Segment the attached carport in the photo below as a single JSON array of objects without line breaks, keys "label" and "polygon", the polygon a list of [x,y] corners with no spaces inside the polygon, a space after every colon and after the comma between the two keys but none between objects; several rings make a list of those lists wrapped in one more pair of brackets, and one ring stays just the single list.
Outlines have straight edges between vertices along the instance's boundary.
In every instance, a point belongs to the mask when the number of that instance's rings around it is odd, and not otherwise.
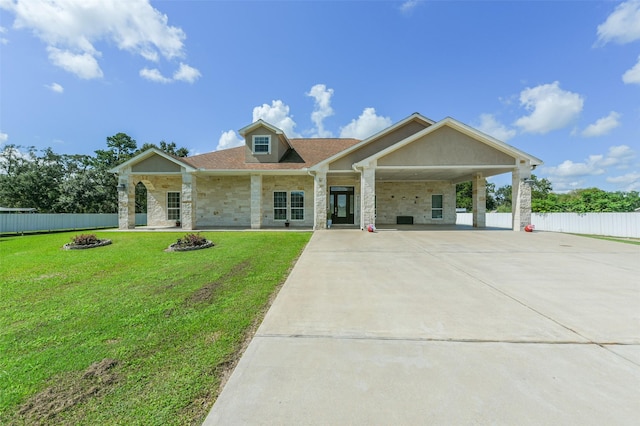
[{"label": "attached carport", "polygon": [[[360,223],[364,226],[376,223],[376,212],[386,200],[377,195],[376,186],[386,182],[447,182],[451,187],[454,195],[443,199],[451,218],[455,216],[455,205],[446,206],[447,201],[455,203],[455,184],[468,181],[473,183],[473,227],[483,228],[486,224],[486,191],[485,178],[510,172],[512,176],[512,216],[513,230],[520,231],[531,221],[531,188],[529,184],[532,170],[543,162],[539,159],[476,130],[452,118],[446,118],[374,154],[353,164],[353,169],[360,173],[361,187],[360,207],[361,219]],[[442,224],[452,224],[445,219]]]}]

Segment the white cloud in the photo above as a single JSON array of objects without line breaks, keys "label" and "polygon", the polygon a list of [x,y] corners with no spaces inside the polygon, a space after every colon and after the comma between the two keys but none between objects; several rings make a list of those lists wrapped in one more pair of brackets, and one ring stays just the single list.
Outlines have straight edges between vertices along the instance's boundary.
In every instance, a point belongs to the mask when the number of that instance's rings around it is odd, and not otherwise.
[{"label": "white cloud", "polygon": [[287,137],[294,138],[300,137],[294,129],[296,124],[292,117],[289,116],[290,108],[280,100],[273,100],[271,105],[267,104],[263,104],[262,106],[258,106],[253,109],[253,122],[262,119],[272,125],[280,129],[285,133]]},{"label": "white cloud", "polygon": [[176,80],[191,83],[195,82],[201,75],[200,71],[188,65],[181,62],[178,70],[174,74],[173,78]]},{"label": "white cloud", "polygon": [[523,116],[516,121],[515,125],[521,128],[524,132],[544,134],[564,127],[568,125],[578,117],[582,110],[584,102],[584,99],[578,94],[567,91],[561,89],[558,81],[553,83],[541,85],[523,90],[520,95],[520,104],[526,109],[532,112],[527,116]]},{"label": "white cloud", "polygon": [[234,130],[230,130],[222,133],[220,137],[217,145],[216,150],[226,149],[240,146],[244,144],[244,139],[238,136]]},{"label": "white cloud", "polygon": [[375,108],[370,107],[364,109],[362,114],[357,119],[353,119],[349,124],[341,128],[340,138],[354,138],[363,140],[384,129],[390,126],[393,123],[389,117],[378,116],[376,113]]},{"label": "white cloud", "polygon": [[608,116],[599,119],[594,123],[586,127],[582,134],[585,137],[595,137],[604,135],[608,133],[612,130],[620,125],[619,118],[620,118],[620,114],[614,111],[611,111]]},{"label": "white cloud", "polygon": [[505,142],[514,137],[517,133],[515,129],[511,129],[496,120],[492,114],[482,114],[480,117],[480,124],[476,127],[481,131],[496,138],[497,139]]},{"label": "white cloud", "polygon": [[635,41],[640,39],[640,0],[629,0],[629,1],[619,4],[611,15],[609,15],[605,22],[597,27],[598,40],[601,44],[605,44],[609,42],[615,42],[623,44]]},{"label": "white cloud", "polygon": [[139,75],[144,78],[151,81],[159,83],[168,83],[172,81],[171,79],[164,76],[161,73],[158,69],[143,68],[139,71]]},{"label": "white cloud", "polygon": [[400,9],[401,12],[407,14],[409,13],[418,6],[419,2],[419,0],[407,0],[401,4]]},{"label": "white cloud", "polygon": [[613,177],[607,177],[606,181],[610,183],[623,185],[625,191],[629,191],[640,190],[640,172],[631,172],[633,173],[628,173],[624,175]]},{"label": "white cloud", "polygon": [[606,154],[601,154],[591,155],[582,162],[574,162],[570,160],[566,160],[557,166],[551,167],[544,167],[543,171],[549,175],[549,178],[553,183],[554,190],[560,192],[572,189],[584,184],[585,177],[602,175],[608,172],[611,168],[618,169],[626,169],[636,156],[635,152],[627,145],[611,146]]},{"label": "white cloud", "polygon": [[623,82],[627,84],[640,84],[640,58],[639,56],[637,64],[625,72],[622,77]]},{"label": "white cloud", "polygon": [[97,52],[93,54],[88,53],[76,54],[67,50],[62,50],[52,46],[48,47],[49,58],[53,64],[74,74],[83,79],[88,79],[101,78],[103,74],[94,55],[99,56]]},{"label": "white cloud", "polygon": [[[9,40],[8,39],[4,37],[0,37],[0,44],[4,45],[8,44]],[[0,26],[0,34],[5,34],[7,31],[6,27]],[[1,5],[0,7],[1,9]]]},{"label": "white cloud", "polygon": [[0,132],[0,144],[6,143],[8,140],[9,139],[9,135],[6,133]]},{"label": "white cloud", "polygon": [[49,85],[46,85],[44,86],[54,92],[59,93],[63,93],[64,91],[64,87],[59,84],[55,82]]},{"label": "white cloud", "polygon": [[325,129],[323,123],[326,118],[333,115],[334,112],[330,104],[331,102],[331,98],[334,92],[334,89],[329,89],[323,84],[315,84],[306,95],[314,98],[314,110],[311,115],[312,120],[316,126],[315,134],[311,137],[329,138],[333,136],[332,132]]},{"label": "white cloud", "polygon": [[98,1],[76,0],[54,0],[44,1],[22,0],[2,0],[0,7],[15,14],[14,28],[30,30],[46,44],[50,59],[56,65],[83,78],[99,78],[103,76],[97,60],[101,55],[94,45],[97,41],[105,41],[115,44],[119,49],[129,51],[151,61],[157,61],[161,56],[167,59],[183,57],[185,33],[180,28],[168,25],[168,18],[150,5],[149,0],[104,0]]},{"label": "white cloud", "polygon": [[151,69],[149,68],[144,68],[140,70],[139,75],[144,78],[151,81],[164,84],[173,82],[174,81],[182,81],[192,83],[201,76],[200,72],[196,69],[184,63],[180,63],[180,68],[174,73],[173,78],[166,77],[156,68]]}]

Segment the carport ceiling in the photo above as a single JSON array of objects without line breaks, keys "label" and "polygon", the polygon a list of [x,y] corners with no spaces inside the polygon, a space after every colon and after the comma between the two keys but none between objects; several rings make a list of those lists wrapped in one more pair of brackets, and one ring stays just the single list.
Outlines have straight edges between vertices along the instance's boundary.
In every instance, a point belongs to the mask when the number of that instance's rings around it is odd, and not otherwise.
[{"label": "carport ceiling", "polygon": [[376,180],[381,181],[399,181],[408,180],[443,181],[462,182],[471,180],[473,176],[479,173],[486,177],[513,172],[513,166],[472,167],[466,166],[438,166],[436,167],[406,168],[376,168]]}]

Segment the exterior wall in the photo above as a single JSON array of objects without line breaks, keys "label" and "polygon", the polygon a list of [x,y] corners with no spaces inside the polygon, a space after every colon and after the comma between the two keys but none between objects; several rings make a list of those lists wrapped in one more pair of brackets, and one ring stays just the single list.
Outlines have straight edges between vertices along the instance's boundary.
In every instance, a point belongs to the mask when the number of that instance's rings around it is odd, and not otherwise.
[{"label": "exterior wall", "polygon": [[135,183],[142,181],[147,188],[147,226],[175,226],[175,220],[167,220],[167,192],[182,192],[182,175],[173,176],[145,175],[135,177]]},{"label": "exterior wall", "polygon": [[378,166],[431,166],[454,165],[501,165],[512,166],[516,163],[513,157],[474,139],[454,129],[443,127],[434,132],[407,145],[385,156],[378,159]]},{"label": "exterior wall", "polygon": [[[284,221],[278,220],[274,220],[273,191],[285,191],[288,193],[291,191],[304,191],[304,221],[294,221],[290,220],[290,227],[313,227],[314,221],[314,181],[313,177],[308,175],[296,176],[267,176],[262,177],[262,227],[284,227]],[[290,199],[288,198],[287,206],[290,210]],[[286,217],[290,217],[289,209]]]},{"label": "exterior wall", "polygon": [[419,121],[411,121],[393,132],[375,141],[374,141],[346,156],[337,160],[330,165],[330,170],[352,170],[352,164],[369,157],[414,134],[424,129],[429,126]]},{"label": "exterior wall", "polygon": [[361,196],[361,187],[360,174],[356,174],[342,175],[327,175],[327,194],[325,210],[329,209],[330,186],[341,186],[354,187],[354,205],[355,209],[354,214],[354,224],[360,226],[361,210],[360,202]]},{"label": "exterior wall", "polygon": [[196,225],[202,227],[249,227],[251,223],[251,188],[250,176],[228,176],[218,177],[198,176],[196,211]]},{"label": "exterior wall", "polygon": [[[383,225],[396,224],[396,216],[413,216],[415,224],[437,224],[450,225],[456,223],[456,201],[455,184],[444,182],[376,182],[376,198],[377,212],[376,223]],[[443,194],[443,219],[431,219],[431,195],[438,195]]]}]

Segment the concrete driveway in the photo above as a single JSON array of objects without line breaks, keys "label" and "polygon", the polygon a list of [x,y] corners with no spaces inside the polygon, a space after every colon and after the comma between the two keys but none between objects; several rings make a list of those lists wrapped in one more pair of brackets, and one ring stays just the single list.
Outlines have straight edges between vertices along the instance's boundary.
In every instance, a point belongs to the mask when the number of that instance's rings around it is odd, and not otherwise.
[{"label": "concrete driveway", "polygon": [[334,425],[497,424],[638,424],[640,417],[640,246],[562,234],[439,228],[414,231],[383,230],[373,234],[356,230],[316,231],[206,420],[204,425]]}]

